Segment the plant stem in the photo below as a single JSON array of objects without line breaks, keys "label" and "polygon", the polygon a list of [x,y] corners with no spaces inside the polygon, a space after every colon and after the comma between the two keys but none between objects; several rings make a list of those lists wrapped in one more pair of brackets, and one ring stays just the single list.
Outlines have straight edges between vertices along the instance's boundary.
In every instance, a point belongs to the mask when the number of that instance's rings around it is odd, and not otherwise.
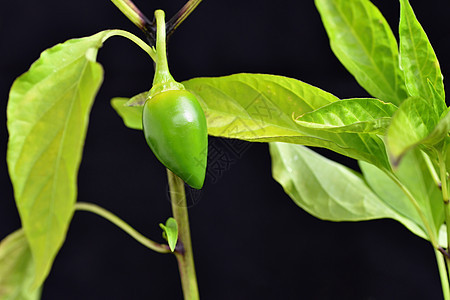
[{"label": "plant stem", "polygon": [[155,37],[154,27],[147,17],[137,8],[131,0],[111,0],[122,13],[132,22],[138,27],[142,30],[152,44],[154,43]]},{"label": "plant stem", "polygon": [[120,36],[127,38],[132,41],[147,53],[151,57],[153,61],[156,61],[156,54],[155,50],[135,35],[123,30],[110,30],[108,36],[107,34],[103,40],[104,41],[110,37],[115,35]]},{"label": "plant stem", "polygon": [[[445,161],[440,151],[436,150],[436,153],[438,157],[439,163],[441,185],[442,191],[442,195],[444,204],[445,220],[447,228],[447,251],[449,251],[450,249],[450,213],[449,209],[450,209],[449,201],[448,186],[447,177],[447,173]],[[447,264],[449,262],[448,258],[447,260]]]},{"label": "plant stem", "polygon": [[167,169],[168,178],[173,215],[178,225],[178,230],[179,234],[178,238],[178,242],[175,253],[178,261],[180,275],[184,297],[187,300],[195,300],[199,299],[198,289],[193,255],[189,225],[188,211],[183,180],[169,170]]},{"label": "plant stem", "polygon": [[167,36],[170,36],[181,23],[191,14],[200,3],[203,0],[189,0],[167,23]]},{"label": "plant stem", "polygon": [[168,245],[160,244],[149,239],[144,236],[137,231],[128,224],[114,214],[103,208],[97,205],[90,203],[80,202],[75,203],[75,209],[80,211],[84,211],[91,212],[100,216],[106,219],[123,230],[137,241],[146,247],[157,252],[162,253],[171,253]]},{"label": "plant stem", "polygon": [[442,254],[436,249],[434,249],[438,266],[440,277],[443,294],[445,300],[450,300],[450,291],[449,280],[446,265],[446,263]]},{"label": "plant stem", "polygon": [[[450,251],[450,210],[448,189],[447,174],[445,159],[440,151],[436,149],[434,149],[438,157],[441,181],[442,195],[443,199],[445,216],[445,220],[447,232],[447,252]],[[445,260],[447,265],[447,271],[450,272],[450,260],[448,256],[445,256]]]}]

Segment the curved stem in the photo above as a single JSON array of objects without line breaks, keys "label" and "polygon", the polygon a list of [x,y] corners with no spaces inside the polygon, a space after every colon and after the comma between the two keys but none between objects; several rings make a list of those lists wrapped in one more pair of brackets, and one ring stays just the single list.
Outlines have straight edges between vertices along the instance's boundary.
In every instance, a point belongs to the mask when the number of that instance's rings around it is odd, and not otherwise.
[{"label": "curved stem", "polygon": [[184,299],[189,300],[198,300],[199,298],[198,288],[192,249],[187,205],[183,180],[169,170],[167,169],[168,178],[173,215],[178,225],[179,232],[177,248],[175,254],[177,258],[179,267],[179,271],[183,289]]},{"label": "curved stem", "polygon": [[418,213],[424,225],[431,242],[434,248],[436,249],[440,246],[436,239],[436,235],[434,230],[433,230],[424,214],[416,200],[406,186],[404,186],[402,182],[393,174],[389,172],[385,173],[396,183],[410,200],[413,205]]},{"label": "curved stem", "polygon": [[102,42],[103,42],[107,39],[112,36],[121,36],[127,38],[132,41],[136,44],[148,54],[152,59],[152,60],[156,62],[156,53],[154,49],[147,44],[142,40],[133,34],[123,30],[119,30],[117,29],[115,30],[111,30],[110,29],[109,34],[105,35],[105,36]]},{"label": "curved stem", "polygon": [[450,291],[449,280],[445,261],[443,256],[438,250],[434,249],[438,266],[440,277],[444,300],[450,300]]},{"label": "curved stem", "polygon": [[97,205],[90,203],[80,202],[75,203],[75,209],[79,211],[85,211],[93,213],[106,219],[115,225],[120,228],[132,237],[137,241],[146,247],[157,252],[162,253],[171,253],[168,245],[160,244],[149,239],[144,236],[137,231],[128,224],[114,214],[103,208]]},{"label": "curved stem", "polygon": [[164,11],[160,10],[155,10],[155,16],[157,29],[156,44],[156,60],[155,73],[153,81],[153,86],[149,94],[150,98],[154,96],[159,93],[169,90],[180,90],[185,89],[183,85],[175,81],[169,71],[167,56],[166,41],[166,32],[165,15]]}]

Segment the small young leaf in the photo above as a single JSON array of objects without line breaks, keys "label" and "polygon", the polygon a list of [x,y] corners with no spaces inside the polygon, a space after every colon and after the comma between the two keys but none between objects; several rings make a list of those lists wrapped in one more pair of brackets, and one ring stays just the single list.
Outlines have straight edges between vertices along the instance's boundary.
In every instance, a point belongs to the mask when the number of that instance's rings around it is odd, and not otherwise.
[{"label": "small young leaf", "polygon": [[173,218],[168,218],[165,225],[161,223],[160,226],[163,230],[163,237],[168,241],[169,247],[172,252],[174,253],[178,238],[178,226],[176,220]]},{"label": "small young leaf", "polygon": [[28,71],[15,80],[11,89],[7,110],[9,137],[7,157],[9,171],[22,224],[32,252],[36,268],[35,286],[41,285],[48,274],[54,259],[63,243],[73,213],[77,190],[76,185],[77,175],[88,125],[89,114],[95,96],[103,79],[103,69],[96,61],[97,52],[107,38],[116,35],[127,37],[136,42],[150,54],[150,48],[140,40],[129,33],[118,30],[107,30],[89,37],[69,40],[44,51]]},{"label": "small young leaf", "polygon": [[[420,97],[413,97],[405,100],[393,116],[391,123],[387,131],[386,140],[387,148],[393,164],[397,165],[404,154],[409,150],[422,143],[427,143],[427,138],[431,132],[435,129],[439,121],[439,117],[426,100]],[[433,144],[437,142],[435,138],[429,141],[429,144]]]},{"label": "small young leaf", "polygon": [[[446,108],[445,101],[445,95],[443,82],[443,78],[437,58],[425,32],[418,21],[408,0],[400,0],[401,7],[400,12],[400,23],[399,27],[400,43],[400,63],[405,75],[406,85],[408,92],[411,96],[416,96],[424,98],[431,104],[435,101],[439,101],[437,106],[440,113]],[[428,85],[428,79],[433,84],[440,98],[439,100],[433,97]]]},{"label": "small young leaf", "polygon": [[336,132],[369,133],[375,133],[382,134],[389,125],[391,117],[397,108],[396,106],[390,103],[385,103],[376,99],[348,99],[331,103],[316,110],[305,114],[296,119],[297,124],[305,127]]},{"label": "small young leaf", "polygon": [[270,151],[272,159],[272,172],[274,179],[278,181],[296,204],[317,218],[333,221],[358,221],[385,218],[392,218],[402,223],[414,233],[426,239],[426,234],[414,221],[396,212],[375,194],[365,183],[362,176],[340,164],[327,159],[304,146],[280,143],[270,143]]},{"label": "small young leaf", "polygon": [[377,8],[368,0],[316,0],[315,4],[320,14],[330,40],[331,47],[335,55],[356,79],[360,85],[364,88],[374,97],[386,102],[391,102],[398,105],[407,98],[404,83],[403,74],[398,65],[398,49],[397,42],[387,22]]},{"label": "small young leaf", "polygon": [[36,300],[40,299],[41,292],[41,288],[32,288],[35,270],[33,260],[29,246],[23,230],[17,230],[0,242],[0,299],[31,300]]},{"label": "small young leaf", "polygon": [[128,127],[132,129],[142,130],[142,118],[143,106],[129,106],[126,104],[130,101],[126,98],[115,98],[111,100],[111,105],[123,120],[124,124]]}]

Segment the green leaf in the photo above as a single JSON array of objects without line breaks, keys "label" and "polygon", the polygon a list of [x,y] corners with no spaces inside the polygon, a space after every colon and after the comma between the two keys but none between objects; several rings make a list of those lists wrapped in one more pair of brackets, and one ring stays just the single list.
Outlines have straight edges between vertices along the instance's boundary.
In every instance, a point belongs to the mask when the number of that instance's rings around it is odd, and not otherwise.
[{"label": "green leaf", "polygon": [[447,136],[449,131],[450,131],[450,109],[447,109],[443,118],[440,119],[438,123],[431,132],[426,138],[425,141],[427,144],[434,145],[439,143],[443,138]]},{"label": "green leaf", "polygon": [[271,142],[278,141],[327,148],[344,155],[373,163],[383,168],[390,169],[383,140],[375,134],[327,132],[304,127],[297,124],[293,119],[292,115],[302,115],[339,100],[338,98],[315,87],[294,79],[278,76],[258,74],[237,74],[229,76],[214,78],[197,78],[183,82],[186,88],[195,94],[201,104],[207,118],[209,135],[240,139],[255,142]]},{"label": "green leaf", "polygon": [[40,299],[41,291],[41,287],[32,289],[32,285],[34,277],[34,265],[33,260],[29,246],[23,230],[17,230],[0,242],[0,299],[5,300],[36,300]]},{"label": "green leaf", "polygon": [[142,130],[142,116],[143,106],[129,106],[126,104],[130,101],[126,98],[115,98],[111,100],[111,105],[123,120],[125,125],[126,126],[132,129]]},{"label": "green leaf", "polygon": [[391,102],[398,105],[407,97],[405,90],[403,75],[398,63],[398,48],[396,40],[387,22],[377,8],[368,0],[316,0],[315,4],[320,14],[330,40],[331,47],[335,55],[356,79],[360,85],[364,88],[374,97],[386,102]]},{"label": "green leaf", "polygon": [[375,99],[348,99],[331,103],[316,110],[305,114],[296,119],[297,124],[305,127],[336,132],[371,133],[375,133],[382,134],[389,125],[391,117],[397,108],[395,105]]},{"label": "green leaf", "polygon": [[[444,210],[440,192],[427,168],[423,152],[417,149],[408,153],[402,161],[396,171],[396,175],[405,187],[409,190],[416,200],[419,205],[420,209],[428,224],[433,224],[435,232],[433,234],[437,237],[440,228],[444,220]],[[411,201],[395,182],[384,172],[372,165],[360,161],[359,163],[365,179],[374,192],[390,207],[399,214],[414,222],[424,232],[426,232],[426,227],[416,208]]]},{"label": "green leaf", "polygon": [[[379,197],[384,203],[400,214],[412,221],[424,231],[423,223],[417,211],[414,206],[398,185],[383,171],[371,164],[359,160],[359,165],[362,172],[367,183],[370,187]],[[400,165],[403,166],[404,162]]]},{"label": "green leaf", "polygon": [[441,191],[435,183],[425,160],[426,154],[418,148],[416,148],[406,155],[400,165],[395,171],[395,173],[400,180],[409,190],[418,202],[420,206],[424,211],[426,216],[432,225],[434,223],[437,232],[444,221],[444,209]]},{"label": "green leaf", "polygon": [[161,223],[160,226],[163,229],[164,237],[168,242],[170,250],[173,252],[175,250],[178,238],[178,226],[176,220],[173,218],[168,218],[165,225]]},{"label": "green leaf", "polygon": [[286,192],[296,204],[317,218],[333,221],[358,221],[385,218],[392,218],[402,223],[417,235],[426,238],[426,235],[421,228],[417,226],[415,222],[397,213],[374,193],[366,184],[361,175],[342,165],[327,159],[311,150],[302,146],[280,143],[270,143],[270,151],[272,159],[272,175],[283,187]]},{"label": "green leaf", "polygon": [[[400,12],[400,23],[399,27],[400,43],[400,64],[405,74],[406,86],[409,94],[412,96],[422,97],[435,106],[438,112],[441,113],[446,109],[443,79],[438,60],[425,32],[418,21],[408,0],[400,0],[401,7]],[[435,87],[440,99],[433,97],[428,84],[428,79]]]},{"label": "green leaf", "polygon": [[429,134],[436,128],[439,121],[439,117],[426,100],[420,97],[411,97],[404,101],[392,118],[391,123],[387,131],[386,137],[386,141],[388,152],[394,165],[398,165],[398,164],[405,153],[409,150],[420,144],[433,144],[437,142],[435,136],[429,136],[433,139],[428,139]]},{"label": "green leaf", "polygon": [[35,261],[36,269],[35,286],[41,285],[49,272],[53,261],[64,241],[69,224],[73,214],[77,191],[76,186],[77,175],[88,125],[89,114],[95,96],[103,79],[103,69],[96,61],[97,52],[107,38],[116,35],[128,37],[150,53],[150,48],[137,38],[129,33],[118,30],[108,30],[89,37],[70,40],[46,50],[25,74],[16,79],[11,89],[7,110],[9,137],[7,160],[16,200],[22,223]]}]

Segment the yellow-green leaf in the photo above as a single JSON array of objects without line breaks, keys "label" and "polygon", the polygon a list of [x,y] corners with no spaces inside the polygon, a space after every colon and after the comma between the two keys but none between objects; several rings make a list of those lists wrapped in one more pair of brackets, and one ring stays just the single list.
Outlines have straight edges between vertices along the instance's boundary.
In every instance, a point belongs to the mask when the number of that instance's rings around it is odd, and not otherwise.
[{"label": "yellow-green leaf", "polygon": [[126,32],[118,30],[108,30],[89,37],[70,40],[46,50],[27,72],[15,80],[10,92],[7,110],[7,123],[9,134],[7,157],[10,176],[14,189],[14,194],[25,234],[28,240],[35,261],[36,271],[35,286],[41,285],[49,272],[53,261],[64,241],[67,230],[73,214],[77,191],[77,175],[88,125],[89,115],[93,101],[103,79],[103,69],[96,61],[97,52],[107,38],[116,35],[126,36],[148,50],[137,38]]},{"label": "yellow-green leaf", "polygon": [[142,116],[143,106],[128,106],[129,98],[115,98],[111,100],[111,105],[120,116],[126,126],[133,129],[142,130]]},{"label": "yellow-green leaf", "polygon": [[400,222],[414,233],[426,239],[427,235],[415,221],[407,216],[400,214],[370,189],[360,174],[342,165],[328,159],[303,146],[280,143],[270,143],[270,151],[272,159],[272,175],[282,186],[295,203],[314,216],[323,220],[338,221],[359,221],[386,218],[391,218]]},{"label": "yellow-green leaf", "polygon": [[175,219],[173,218],[168,218],[165,224],[160,224],[161,229],[163,229],[163,233],[164,238],[168,241],[169,247],[172,252],[174,252],[177,244],[178,238],[178,225]]},{"label": "yellow-green leaf", "polygon": [[[440,114],[446,109],[443,79],[438,60],[435,53],[425,32],[418,21],[408,0],[400,0],[401,7],[400,12],[400,23],[399,27],[400,43],[400,63],[405,75],[406,84],[408,92],[411,96],[422,97],[435,107]],[[439,98],[433,97],[432,93],[427,82],[430,81],[436,90]]]},{"label": "yellow-green leaf", "polygon": [[315,4],[320,13],[326,30],[329,37],[332,50],[339,60],[345,66],[358,82],[363,87],[374,97],[386,102],[391,102],[398,105],[407,98],[403,76],[398,63],[398,47],[397,42],[386,20],[377,8],[368,0],[316,0]]},{"label": "yellow-green leaf", "polygon": [[0,299],[5,300],[36,300],[40,299],[41,291],[41,287],[36,288],[32,288],[35,270],[32,255],[26,238],[23,230],[17,230],[0,242]]}]

